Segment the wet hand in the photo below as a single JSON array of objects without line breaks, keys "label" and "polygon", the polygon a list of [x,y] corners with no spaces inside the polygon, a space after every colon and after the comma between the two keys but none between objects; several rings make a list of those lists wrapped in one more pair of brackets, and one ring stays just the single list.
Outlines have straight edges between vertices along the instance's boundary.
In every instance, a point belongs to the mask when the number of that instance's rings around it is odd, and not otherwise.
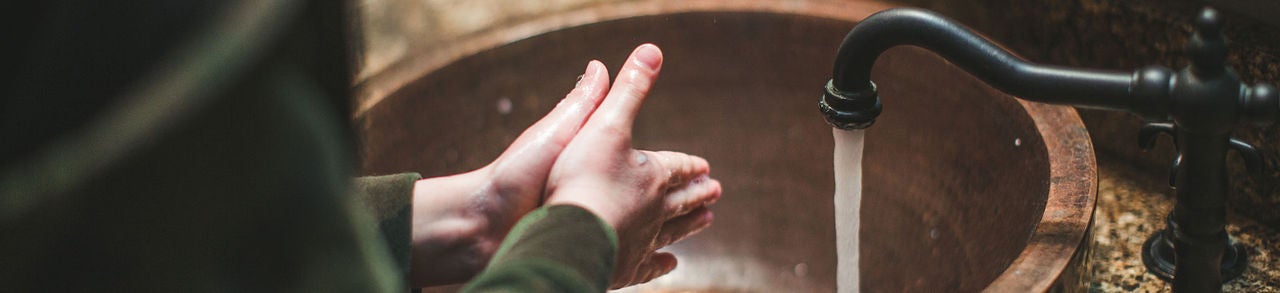
[{"label": "wet hand", "polygon": [[631,143],[632,125],[643,101],[658,75],[663,57],[657,46],[646,44],[637,48],[625,63],[603,103],[559,156],[547,180],[547,205],[568,204],[580,206],[594,213],[615,229],[619,238],[617,267],[613,276],[613,287],[618,288],[645,282],[665,274],[675,268],[677,261],[673,255],[655,251],[697,232],[711,224],[712,214],[707,207],[719,198],[721,191],[719,182],[709,177],[709,165],[704,159],[683,153],[634,150]]},{"label": "wet hand", "polygon": [[526,130],[492,163],[474,171],[456,175],[420,180],[414,187],[413,242],[411,281],[415,287],[463,282],[482,270],[509,231],[520,218],[540,205],[546,181],[554,162],[604,98],[609,84],[608,73],[601,62],[592,60],[572,91],[548,114]]}]

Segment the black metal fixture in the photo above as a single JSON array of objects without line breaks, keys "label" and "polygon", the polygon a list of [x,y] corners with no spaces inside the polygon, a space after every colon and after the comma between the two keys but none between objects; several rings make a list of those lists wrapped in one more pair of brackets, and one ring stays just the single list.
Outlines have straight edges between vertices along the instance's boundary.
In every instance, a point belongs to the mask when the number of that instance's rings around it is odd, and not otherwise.
[{"label": "black metal fixture", "polygon": [[1191,64],[1177,72],[1161,66],[1152,66],[1130,72],[1078,69],[1034,64],[1015,56],[953,21],[926,10],[901,8],[883,11],[865,19],[846,36],[838,52],[832,80],[826,85],[819,107],[832,125],[844,129],[869,128],[882,109],[875,85],[870,79],[872,65],[882,52],[894,46],[912,45],[928,49],[996,88],[1017,97],[1033,101],[1130,112],[1156,122],[1143,128],[1142,146],[1150,147],[1159,132],[1173,135],[1178,153],[1171,178],[1177,202],[1167,221],[1167,227],[1149,238],[1143,249],[1144,262],[1152,273],[1173,283],[1174,292],[1220,292],[1222,283],[1240,275],[1248,265],[1245,247],[1232,241],[1225,230],[1226,198],[1228,183],[1225,161],[1228,149],[1236,149],[1254,172],[1261,169],[1260,159],[1254,147],[1231,137],[1232,124],[1240,120],[1266,125],[1280,120],[1280,97],[1274,87],[1263,84],[1247,87],[1226,64],[1227,43],[1221,32],[1221,16],[1213,9],[1205,8],[1195,20],[1195,31],[1185,47]]}]

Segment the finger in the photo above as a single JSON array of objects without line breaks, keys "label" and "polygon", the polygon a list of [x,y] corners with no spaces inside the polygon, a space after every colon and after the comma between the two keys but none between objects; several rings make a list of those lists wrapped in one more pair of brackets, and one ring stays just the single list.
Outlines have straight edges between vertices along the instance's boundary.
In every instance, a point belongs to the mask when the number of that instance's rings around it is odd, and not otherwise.
[{"label": "finger", "polygon": [[664,247],[673,244],[697,233],[710,226],[714,219],[714,214],[706,207],[700,207],[684,215],[675,218],[664,223],[661,231],[656,240],[657,247]]},{"label": "finger", "polygon": [[632,285],[637,278],[638,274],[645,271],[648,267],[648,255],[633,268],[629,268],[616,272],[611,285],[611,290],[623,288]]},{"label": "finger", "polygon": [[677,259],[673,254],[665,252],[656,252],[652,255],[651,255],[646,267],[641,272],[637,274],[637,279],[633,280],[632,285],[645,283],[669,273],[675,269],[678,263]]},{"label": "finger", "polygon": [[[552,111],[523,132],[504,154],[513,153],[519,153],[520,146],[528,146],[550,148],[545,151],[553,151],[557,153],[566,145],[585,123],[603,100],[609,85],[609,78],[607,70],[601,62],[592,59],[574,88],[557,105]],[[550,160],[555,160],[553,155]]]},{"label": "finger", "polygon": [[665,205],[668,212],[668,219],[682,216],[697,208],[712,205],[720,198],[722,192],[722,188],[718,180],[712,179],[705,175],[694,179],[686,184],[670,190],[665,200]]},{"label": "finger", "polygon": [[[609,79],[607,70],[602,63],[593,60],[589,62],[586,70],[573,90],[547,115],[525,130],[495,162],[494,171],[502,174],[496,177],[515,182],[541,182],[545,180],[555,160],[577,133],[602,101],[608,87]],[[540,190],[541,186],[519,186],[523,188],[532,188]]]},{"label": "finger", "polygon": [[657,175],[664,179],[666,188],[675,188],[686,184],[694,179],[709,173],[710,169],[709,163],[703,158],[683,153],[667,151],[660,151],[656,152],[651,152],[651,156],[658,162],[659,169],[657,172],[665,173]]},{"label": "finger", "polygon": [[654,252],[645,258],[646,259],[634,272],[627,280],[615,280],[612,290],[644,283],[665,275],[675,269],[678,262],[674,255],[664,252]]},{"label": "finger", "polygon": [[658,75],[664,58],[659,48],[652,44],[643,44],[635,49],[620,70],[616,79],[596,114],[592,115],[586,127],[614,132],[621,137],[629,138],[634,119]]}]

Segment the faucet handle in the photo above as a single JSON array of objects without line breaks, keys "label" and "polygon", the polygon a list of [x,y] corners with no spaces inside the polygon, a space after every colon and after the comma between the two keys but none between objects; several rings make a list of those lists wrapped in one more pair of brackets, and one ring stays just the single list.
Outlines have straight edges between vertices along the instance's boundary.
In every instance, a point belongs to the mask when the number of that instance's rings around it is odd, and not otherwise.
[{"label": "faucet handle", "polygon": [[1153,148],[1160,134],[1168,134],[1174,141],[1175,148],[1177,145],[1175,131],[1176,126],[1172,123],[1164,122],[1151,122],[1143,125],[1139,131],[1139,146],[1144,150],[1149,150]]},{"label": "faucet handle", "polygon": [[[1168,122],[1150,122],[1142,126],[1139,130],[1139,145],[1141,149],[1145,151],[1150,150],[1154,147],[1160,134],[1166,134],[1173,140],[1173,144],[1176,150],[1178,147],[1176,132],[1176,125]],[[1177,171],[1179,168],[1181,160],[1180,154],[1174,158],[1171,165],[1168,185],[1171,187],[1176,186]]]},{"label": "faucet handle", "polygon": [[1263,175],[1266,165],[1259,151],[1252,145],[1236,138],[1230,138],[1229,143],[1230,147],[1236,151],[1242,158],[1250,175],[1256,178]]},{"label": "faucet handle", "polygon": [[[1229,139],[1229,147],[1237,152],[1243,160],[1250,175],[1256,177],[1262,175],[1267,166],[1260,153],[1254,146],[1237,138],[1233,137]],[[1178,146],[1176,135],[1176,124],[1165,122],[1152,122],[1144,125],[1139,131],[1139,146],[1145,151],[1153,148],[1160,134],[1168,134],[1172,139],[1176,150]],[[1169,184],[1171,187],[1176,185],[1177,172],[1182,158],[1179,154],[1173,161],[1171,165],[1171,173],[1169,177]]]}]

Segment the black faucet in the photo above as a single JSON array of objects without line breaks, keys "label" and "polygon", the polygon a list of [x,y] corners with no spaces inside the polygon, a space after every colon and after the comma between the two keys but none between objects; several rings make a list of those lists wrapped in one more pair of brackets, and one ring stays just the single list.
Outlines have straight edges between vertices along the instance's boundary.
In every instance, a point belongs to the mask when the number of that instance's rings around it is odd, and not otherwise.
[{"label": "black faucet", "polygon": [[1252,146],[1231,137],[1232,126],[1238,119],[1265,125],[1280,120],[1280,96],[1271,85],[1246,86],[1226,64],[1227,43],[1221,32],[1220,14],[1206,7],[1195,20],[1195,31],[1185,47],[1191,64],[1176,73],[1166,67],[1152,66],[1130,72],[1078,69],[1036,64],[1023,60],[949,19],[926,10],[899,8],[876,13],[862,21],[847,35],[839,49],[832,78],[827,84],[819,105],[828,122],[840,129],[860,129],[870,127],[881,111],[879,96],[870,74],[874,62],[883,51],[898,45],[912,45],[928,49],[996,88],[1019,98],[1046,103],[1131,112],[1156,122],[1144,127],[1141,143],[1148,148],[1158,133],[1167,132],[1173,135],[1178,152],[1172,179],[1177,201],[1167,220],[1167,227],[1149,238],[1144,245],[1143,259],[1150,272],[1171,283],[1175,292],[1220,292],[1222,283],[1240,275],[1247,266],[1246,248],[1230,239],[1225,229],[1227,181],[1225,161],[1228,149],[1235,149],[1243,155],[1252,169],[1259,169],[1257,152]]}]

